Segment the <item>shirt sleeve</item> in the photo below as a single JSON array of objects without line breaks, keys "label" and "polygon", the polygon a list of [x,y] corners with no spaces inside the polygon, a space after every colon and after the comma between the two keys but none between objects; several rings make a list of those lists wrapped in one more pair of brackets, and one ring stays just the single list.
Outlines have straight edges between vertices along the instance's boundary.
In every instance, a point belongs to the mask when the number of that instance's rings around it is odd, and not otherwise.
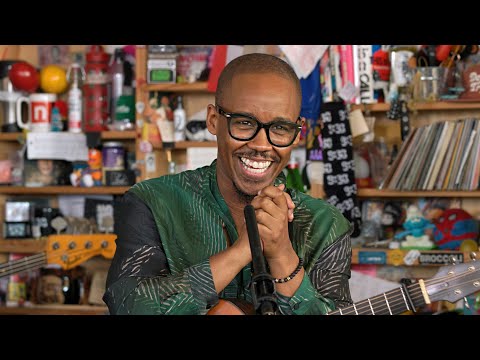
[{"label": "shirt sleeve", "polygon": [[280,311],[284,314],[307,314],[311,315],[316,314],[324,314],[337,308],[352,304],[349,286],[351,259],[351,248],[350,231],[326,248],[313,267],[307,277],[305,275],[300,286],[292,297],[288,297],[278,293],[277,294]]},{"label": "shirt sleeve", "polygon": [[111,314],[205,314],[208,308],[218,301],[208,259],[192,266],[174,275],[170,274],[168,263],[156,226],[153,216],[148,206],[132,193],[128,192],[115,204],[114,208],[116,243],[117,248],[107,276],[106,289],[103,299],[107,305]]}]

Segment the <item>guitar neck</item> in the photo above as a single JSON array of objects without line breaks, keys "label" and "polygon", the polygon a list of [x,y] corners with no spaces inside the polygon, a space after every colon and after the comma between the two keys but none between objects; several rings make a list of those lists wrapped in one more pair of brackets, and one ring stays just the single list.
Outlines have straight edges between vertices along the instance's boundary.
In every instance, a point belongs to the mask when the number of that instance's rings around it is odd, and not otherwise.
[{"label": "guitar neck", "polygon": [[405,287],[397,288],[365,300],[360,301],[352,305],[334,310],[328,313],[328,315],[396,315],[412,309],[426,304],[421,289],[420,284],[416,283]]},{"label": "guitar neck", "polygon": [[47,257],[45,252],[33,255],[27,256],[17,260],[10,261],[6,263],[0,264],[0,278],[19,273],[31,270],[37,269],[47,264]]}]

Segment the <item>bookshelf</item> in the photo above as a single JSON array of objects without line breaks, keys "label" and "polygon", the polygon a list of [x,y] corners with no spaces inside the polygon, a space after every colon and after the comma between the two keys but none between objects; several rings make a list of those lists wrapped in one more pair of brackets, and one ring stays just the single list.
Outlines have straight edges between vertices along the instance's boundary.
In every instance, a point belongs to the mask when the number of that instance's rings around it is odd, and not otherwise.
[{"label": "bookshelf", "polygon": [[[437,111],[460,110],[480,110],[480,102],[471,102],[449,101],[441,101],[437,102],[412,102],[407,105],[411,111]],[[378,112],[387,112],[390,108],[390,103],[376,103],[374,104],[351,104],[351,110],[359,109],[363,111]]]},{"label": "bookshelf", "polygon": [[359,188],[358,191],[357,196],[364,199],[371,198],[410,198],[423,197],[434,198],[438,197],[447,198],[480,198],[480,190],[470,191],[409,191],[391,190],[368,188]]},{"label": "bookshelf", "polygon": [[[207,82],[181,83],[147,84],[147,62],[148,52],[147,45],[137,45],[136,52],[136,69],[135,67],[137,87],[135,95],[137,103],[140,102],[147,103],[151,93],[160,92],[167,92],[182,95],[184,107],[188,118],[200,111],[205,110],[209,103],[214,103],[214,93],[209,92],[207,88]],[[217,146],[215,141],[184,141],[175,143],[174,147],[166,151],[161,144],[153,143],[153,152],[147,156],[154,159],[154,165],[147,168],[146,163],[146,153],[139,151],[137,146],[136,156],[138,165],[139,174],[137,177],[137,182],[150,178],[168,174],[168,157],[180,166],[186,163],[186,150],[193,147],[212,148]],[[136,112],[137,121],[146,121],[141,113]],[[142,130],[140,126],[137,129],[137,139],[142,139]]]},{"label": "bookshelf", "polygon": [[108,309],[106,306],[85,305],[54,304],[36,305],[32,305],[16,307],[0,307],[0,315],[108,315]]}]

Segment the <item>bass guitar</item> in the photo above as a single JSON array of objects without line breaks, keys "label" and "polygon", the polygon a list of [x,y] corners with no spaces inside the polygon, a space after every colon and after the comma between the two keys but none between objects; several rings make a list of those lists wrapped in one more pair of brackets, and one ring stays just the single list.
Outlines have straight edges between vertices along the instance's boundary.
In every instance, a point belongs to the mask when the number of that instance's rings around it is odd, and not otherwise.
[{"label": "bass guitar", "polygon": [[[326,315],[397,315],[407,311],[413,311],[417,308],[431,303],[431,302],[444,300],[453,303],[467,296],[480,290],[480,261],[472,261],[470,262],[454,265],[447,265],[440,268],[433,278],[426,280],[419,280],[411,284],[402,286],[392,290],[358,302],[348,306],[331,311]],[[234,299],[221,299],[217,305],[210,309],[207,315],[254,315],[253,306],[249,306],[245,302]]]},{"label": "bass guitar", "polygon": [[116,234],[56,234],[47,236],[45,251],[19,259],[0,264],[0,278],[30,270],[37,269],[49,264],[55,264],[60,266],[64,271],[75,267],[95,256],[100,255],[108,259],[112,259],[116,249],[115,240]]}]

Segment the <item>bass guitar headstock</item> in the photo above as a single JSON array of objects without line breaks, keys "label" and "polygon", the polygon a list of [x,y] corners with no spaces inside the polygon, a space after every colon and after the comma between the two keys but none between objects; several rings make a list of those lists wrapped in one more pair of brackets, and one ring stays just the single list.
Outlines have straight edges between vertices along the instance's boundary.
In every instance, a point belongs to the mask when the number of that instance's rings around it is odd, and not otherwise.
[{"label": "bass guitar headstock", "polygon": [[100,255],[108,259],[112,258],[115,252],[116,248],[115,240],[116,234],[58,234],[48,236],[46,250],[47,264],[55,264],[59,265],[65,270],[73,268],[81,264],[87,260],[95,256]]}]

